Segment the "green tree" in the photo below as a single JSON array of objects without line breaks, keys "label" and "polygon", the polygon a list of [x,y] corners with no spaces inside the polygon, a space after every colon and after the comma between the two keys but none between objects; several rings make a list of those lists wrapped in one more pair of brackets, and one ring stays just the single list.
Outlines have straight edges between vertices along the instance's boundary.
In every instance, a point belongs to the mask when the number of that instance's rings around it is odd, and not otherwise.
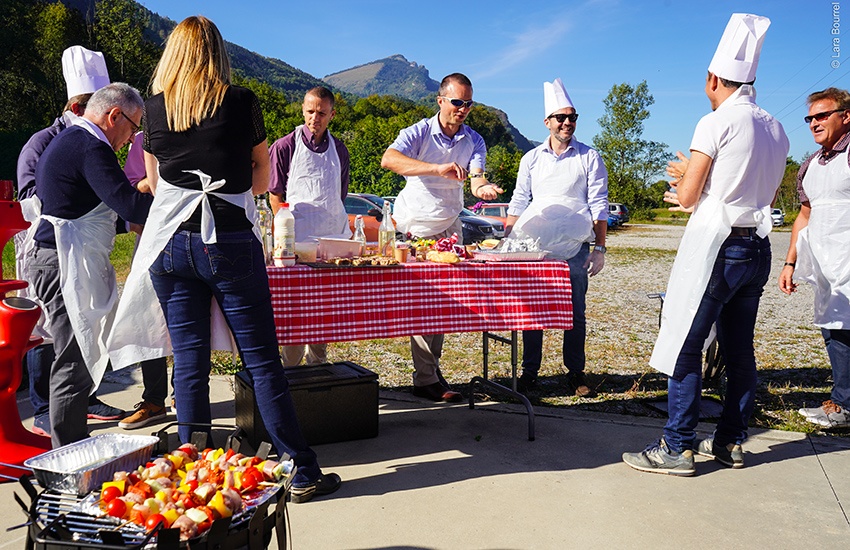
[{"label": "green tree", "polygon": [[[486,166],[490,181],[497,184],[504,189],[504,194],[500,199],[508,200],[511,197],[516,184],[516,180],[520,162],[523,153],[514,146],[507,146],[498,144],[488,148]],[[471,193],[467,192],[469,200],[476,202],[480,199],[472,197]]]},{"label": "green tree", "polygon": [[63,77],[61,57],[64,50],[73,45],[82,45],[86,43],[86,30],[84,21],[77,10],[69,10],[63,3],[57,2],[43,6],[34,19],[35,34],[34,39],[34,47],[40,58],[39,71],[43,76],[44,85],[41,91],[43,96],[42,103],[46,111],[54,116],[60,112],[66,101],[66,85]]},{"label": "green tree", "polygon": [[658,198],[651,196],[649,189],[671,156],[666,144],[643,139],[644,121],[650,117],[649,108],[654,102],[645,80],[635,86],[625,83],[614,85],[604,100],[605,112],[598,122],[602,131],[593,138],[593,144],[602,156],[609,174],[609,199],[614,202],[626,203],[638,216],[647,213],[657,202]]},{"label": "green tree", "polygon": [[786,159],[786,168],[776,197],[775,207],[781,209],[787,213],[799,210],[800,204],[797,189],[797,174],[800,168],[801,164],[793,160],[792,156]]},{"label": "green tree", "polygon": [[97,48],[104,53],[110,72],[110,79],[114,82],[120,81],[128,83],[143,92],[147,90],[154,69],[161,53],[160,48],[144,39],[144,31],[148,22],[147,12],[138,4],[130,0],[97,0],[95,7],[94,34]]}]

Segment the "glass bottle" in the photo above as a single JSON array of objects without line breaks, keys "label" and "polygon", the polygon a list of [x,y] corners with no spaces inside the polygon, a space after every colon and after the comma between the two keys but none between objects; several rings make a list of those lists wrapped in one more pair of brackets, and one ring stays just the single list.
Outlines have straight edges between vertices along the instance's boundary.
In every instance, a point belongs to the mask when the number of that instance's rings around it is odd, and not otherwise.
[{"label": "glass bottle", "polygon": [[266,195],[261,195],[256,197],[256,201],[258,217],[258,226],[262,239],[264,262],[267,266],[272,264],[273,240],[273,216],[266,200]]},{"label": "glass bottle", "polygon": [[365,234],[365,230],[364,221],[362,215],[357,214],[355,218],[355,227],[354,231],[353,240],[360,242],[360,256],[364,255],[366,251],[366,244],[367,242]]},{"label": "glass bottle", "polygon": [[393,247],[395,240],[395,229],[391,217],[390,202],[385,200],[383,206],[382,219],[379,228],[379,244],[379,255],[388,256],[392,257],[394,254]]}]

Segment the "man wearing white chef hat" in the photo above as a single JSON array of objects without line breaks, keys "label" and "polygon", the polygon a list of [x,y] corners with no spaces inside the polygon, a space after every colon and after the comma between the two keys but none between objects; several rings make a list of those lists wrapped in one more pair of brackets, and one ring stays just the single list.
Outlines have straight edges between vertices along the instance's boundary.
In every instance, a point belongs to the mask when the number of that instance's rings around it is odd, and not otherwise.
[{"label": "man wearing white chef hat", "polygon": [[[110,83],[103,53],[72,45],[63,52],[61,61],[68,99],[61,116],[57,117],[52,125],[35,133],[22,148],[17,164],[18,199],[28,219],[34,219],[36,166],[42,154],[54,137],[71,124],[74,118],[83,116],[88,102],[93,93]],[[38,334],[46,338],[46,343],[26,353],[26,363],[30,384],[29,393],[33,411],[33,432],[49,436],[48,400],[49,388],[49,371],[54,355],[53,344],[49,334],[41,324],[35,329]],[[28,232],[22,232],[15,236],[16,262],[18,278],[29,281],[24,260],[26,251],[32,248],[32,235],[36,229],[34,224]],[[115,420],[125,415],[124,411],[103,403],[93,394],[90,399],[89,410],[90,419]]]},{"label": "man wearing white chef hat", "polygon": [[[664,199],[685,208],[695,207],[677,253],[667,289],[661,329],[649,364],[668,375],[668,421],[661,439],[640,452],[623,454],[623,461],[637,470],[686,476],[695,474],[693,452],[709,457],[736,469],[744,466],[742,443],[747,437],[747,424],[754,407],[757,377],[753,341],[759,300],[770,272],[771,250],[767,235],[771,229],[770,208],[784,172],[789,143],[780,122],[756,105],[754,83],[761,48],[770,19],[750,14],[733,14],[708,69],[705,90],[713,111],[698,122],[690,147],[691,157],[678,153],[679,161],[670,161],[667,171],[678,193]],[[720,348],[727,365],[727,388],[721,416],[714,435],[696,444],[695,431],[699,418],[702,375],[702,350],[715,322]]]},{"label": "man wearing white chef hat", "polygon": [[[550,251],[550,256],[566,260],[570,267],[573,313],[573,329],[564,331],[563,360],[568,372],[568,383],[572,392],[581,397],[593,395],[584,378],[586,326],[585,297],[588,286],[588,275],[594,276],[603,269],[608,210],[608,184],[607,171],[598,152],[574,138],[578,114],[560,78],[544,83],[545,124],[550,133],[549,139],[523,156],[519,168],[516,187],[508,210],[506,233],[518,238],[538,238],[541,249]],[[543,330],[523,331],[523,371],[517,388],[524,392],[535,385],[542,358]]]}]

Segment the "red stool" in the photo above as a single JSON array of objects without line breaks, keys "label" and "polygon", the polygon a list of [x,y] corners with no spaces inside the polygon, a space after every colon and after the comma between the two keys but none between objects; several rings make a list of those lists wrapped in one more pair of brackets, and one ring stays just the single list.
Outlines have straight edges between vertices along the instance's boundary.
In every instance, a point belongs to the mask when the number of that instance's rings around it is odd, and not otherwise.
[{"label": "red stool", "polygon": [[[15,395],[22,378],[22,359],[26,352],[42,343],[42,338],[31,335],[40,315],[40,307],[31,300],[7,295],[7,293],[28,287],[26,282],[17,280],[0,280],[0,458],[4,464],[22,465],[25,460],[52,449],[50,438],[32,433],[22,425]],[[19,203],[0,199],[0,252],[15,234],[31,225],[23,219]],[[19,478],[24,471],[0,465],[0,482]],[[0,260],[0,273],[2,273],[2,264]]]}]

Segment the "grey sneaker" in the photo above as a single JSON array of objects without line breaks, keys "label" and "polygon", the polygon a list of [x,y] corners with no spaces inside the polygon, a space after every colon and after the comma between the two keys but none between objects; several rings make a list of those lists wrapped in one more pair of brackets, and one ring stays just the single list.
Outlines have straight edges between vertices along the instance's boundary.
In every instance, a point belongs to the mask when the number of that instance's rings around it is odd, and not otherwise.
[{"label": "grey sneaker", "polygon": [[713,437],[701,440],[696,449],[697,454],[711,458],[725,465],[736,469],[744,467],[744,460],[742,446],[739,444],[730,443],[724,447],[716,444]]},{"label": "grey sneaker", "polygon": [[671,450],[662,436],[660,440],[648,446],[645,450],[635,453],[623,453],[622,457],[624,462],[631,467],[641,471],[681,476],[691,476],[695,474],[693,450],[685,450],[679,454]]},{"label": "grey sneaker", "polygon": [[800,409],[799,412],[804,416],[806,420],[825,428],[843,428],[850,427],[850,410],[844,408],[830,400],[826,400],[821,407]]}]

